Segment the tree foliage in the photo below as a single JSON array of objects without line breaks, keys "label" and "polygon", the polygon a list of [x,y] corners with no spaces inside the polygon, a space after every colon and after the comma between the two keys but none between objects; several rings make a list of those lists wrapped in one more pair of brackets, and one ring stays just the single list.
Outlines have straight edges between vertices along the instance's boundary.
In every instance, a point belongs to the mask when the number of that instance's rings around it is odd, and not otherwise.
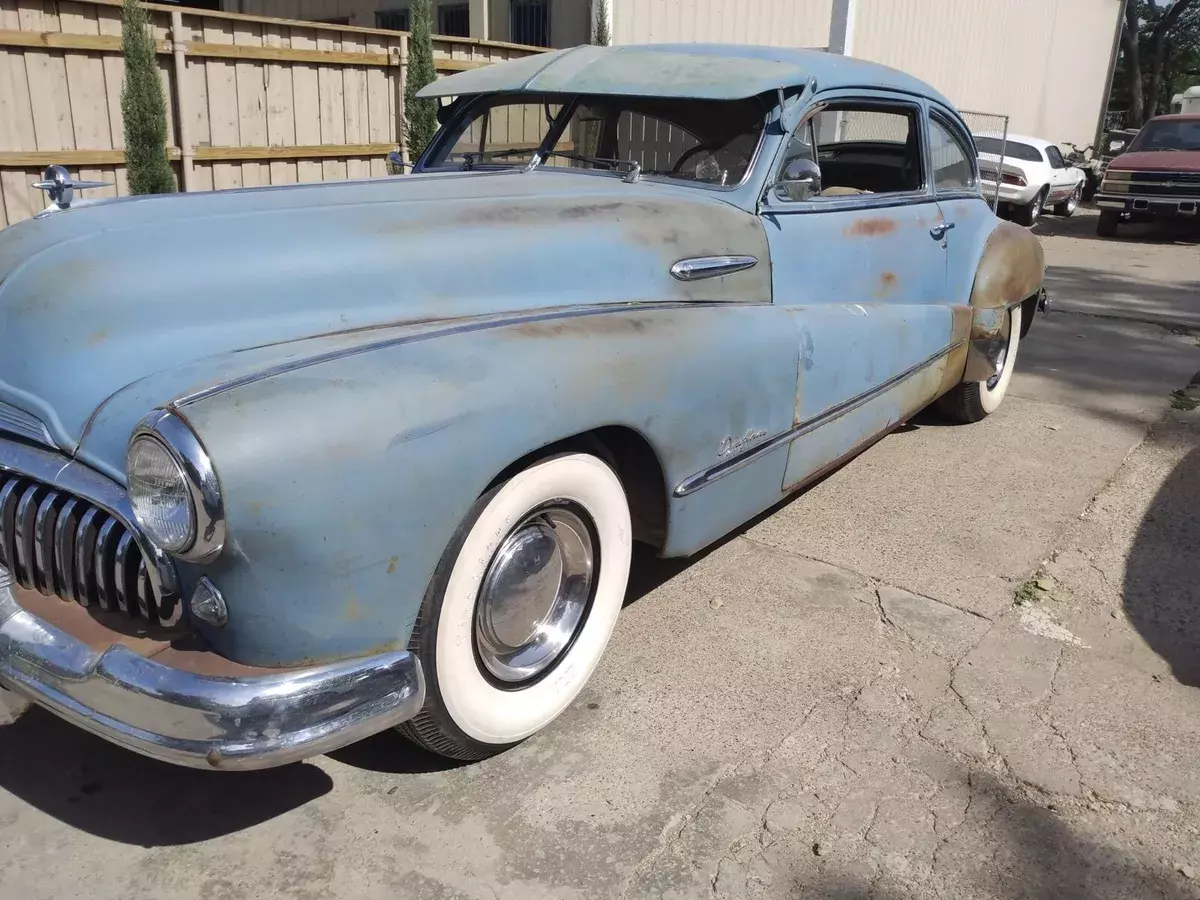
[{"label": "tree foliage", "polygon": [[432,140],[438,128],[436,100],[430,99],[418,99],[416,95],[419,90],[436,79],[433,53],[431,0],[413,0],[410,9],[410,30],[404,98],[406,141],[409,158],[415,161]]},{"label": "tree foliage", "polygon": [[1200,84],[1200,0],[1125,0],[1124,25],[1121,40],[1121,64],[1114,80],[1110,106],[1117,107],[1127,106],[1129,110],[1127,125],[1136,128],[1155,115],[1168,111],[1171,97],[1194,84]]},{"label": "tree foliage", "polygon": [[175,191],[175,181],[166,150],[167,136],[167,119],[154,42],[150,33],[147,13],[138,0],[124,0],[122,16],[122,45],[124,61],[124,82],[121,99],[124,122],[125,154],[130,191],[134,194],[170,193]]},{"label": "tree foliage", "polygon": [[592,45],[607,46],[611,43],[611,37],[609,27],[608,0],[598,0],[595,7],[595,18],[592,29],[591,40]]}]

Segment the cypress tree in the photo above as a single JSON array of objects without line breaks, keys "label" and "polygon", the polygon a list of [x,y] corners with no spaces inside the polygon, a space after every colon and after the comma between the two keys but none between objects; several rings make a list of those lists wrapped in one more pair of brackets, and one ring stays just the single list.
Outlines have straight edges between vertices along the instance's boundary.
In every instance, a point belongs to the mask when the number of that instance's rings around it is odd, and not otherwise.
[{"label": "cypress tree", "polygon": [[410,160],[415,161],[431,141],[438,128],[436,100],[430,99],[417,99],[416,92],[436,79],[433,54],[430,0],[413,0],[410,9],[410,30],[404,102],[407,151]]},{"label": "cypress tree", "polygon": [[147,13],[138,0],[124,0],[122,18],[122,42],[125,76],[121,99],[124,120],[125,152],[129,185],[132,194],[172,193],[176,189],[172,170],[166,153],[167,125],[165,107],[154,42],[150,32]]},{"label": "cypress tree", "polygon": [[599,0],[596,6],[596,16],[593,26],[591,41],[592,45],[608,46],[611,42],[608,19],[608,0]]}]

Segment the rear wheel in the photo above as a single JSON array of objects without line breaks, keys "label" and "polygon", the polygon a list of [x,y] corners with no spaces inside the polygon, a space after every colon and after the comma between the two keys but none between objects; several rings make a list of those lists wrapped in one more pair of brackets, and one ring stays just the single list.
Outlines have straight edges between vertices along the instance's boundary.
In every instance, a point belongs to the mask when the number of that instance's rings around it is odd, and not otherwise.
[{"label": "rear wheel", "polygon": [[1007,392],[1015,365],[1022,329],[1022,305],[1013,306],[1007,318],[1006,329],[1007,344],[997,373],[986,381],[961,383],[939,399],[938,406],[942,413],[954,421],[965,424],[978,422],[998,409]]},{"label": "rear wheel", "polygon": [[1014,206],[1014,220],[1020,224],[1028,226],[1032,226],[1041,215],[1048,189],[1043,188],[1030,203],[1023,206]]},{"label": "rear wheel", "polygon": [[1082,198],[1083,190],[1082,184],[1076,186],[1074,190],[1068,199],[1058,204],[1054,208],[1054,213],[1059,216],[1064,217],[1069,217],[1073,216],[1077,209]]},{"label": "rear wheel", "polygon": [[421,662],[426,680],[426,702],[418,716],[398,727],[402,734],[431,751],[457,759],[479,759],[499,753],[539,731],[566,709],[589,679],[609,640],[626,593],[631,553],[630,510],[619,478],[607,464],[586,453],[568,453],[537,462],[481,496],[445,551],[427,592],[409,645]]},{"label": "rear wheel", "polygon": [[1097,226],[1097,235],[1104,237],[1116,237],[1121,217],[1119,211],[1109,210],[1102,210],[1100,213]]}]

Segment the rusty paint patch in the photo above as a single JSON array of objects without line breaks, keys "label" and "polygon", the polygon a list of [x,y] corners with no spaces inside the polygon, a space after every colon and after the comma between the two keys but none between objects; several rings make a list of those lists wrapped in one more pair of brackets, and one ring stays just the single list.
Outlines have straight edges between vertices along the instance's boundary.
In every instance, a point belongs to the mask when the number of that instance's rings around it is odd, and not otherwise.
[{"label": "rusty paint patch", "polygon": [[588,315],[564,319],[522,323],[502,330],[501,333],[536,339],[566,336],[627,336],[644,334],[649,329],[657,329],[664,326],[673,327],[677,317],[669,315],[648,316],[644,315],[605,314],[592,316]]},{"label": "rusty paint patch", "polygon": [[875,217],[858,219],[845,230],[846,237],[872,237],[891,233],[895,231],[897,226],[895,220],[889,217]]},{"label": "rusty paint patch", "polygon": [[975,308],[995,308],[1022,301],[1037,292],[1043,283],[1045,268],[1044,254],[1039,240],[1024,228],[1009,222],[1000,222],[987,240],[976,274],[970,301]]},{"label": "rusty paint patch", "polygon": [[388,575],[394,574],[396,570],[398,561],[398,556],[393,556],[389,558],[388,566],[386,571]]},{"label": "rusty paint patch", "polygon": [[90,346],[95,346],[102,343],[108,339],[109,335],[106,329],[98,330],[90,334],[87,339],[87,344]]},{"label": "rusty paint patch", "polygon": [[953,317],[951,343],[969,338],[974,312],[971,307],[955,305],[951,307]]},{"label": "rusty paint patch", "polygon": [[1005,326],[1008,319],[1008,311],[1006,307],[983,308],[975,309],[970,330],[970,339],[975,340],[993,340],[1003,336]]},{"label": "rusty paint patch", "polygon": [[[939,397],[953,388],[961,382],[965,369],[969,345],[963,344],[954,350],[947,356],[942,365],[941,379],[935,396]],[[956,309],[956,327],[958,322],[957,307]]]},{"label": "rusty paint patch", "polygon": [[890,271],[885,271],[880,278],[880,287],[875,293],[875,298],[880,299],[887,297],[896,291],[898,284],[898,279],[895,273]]}]

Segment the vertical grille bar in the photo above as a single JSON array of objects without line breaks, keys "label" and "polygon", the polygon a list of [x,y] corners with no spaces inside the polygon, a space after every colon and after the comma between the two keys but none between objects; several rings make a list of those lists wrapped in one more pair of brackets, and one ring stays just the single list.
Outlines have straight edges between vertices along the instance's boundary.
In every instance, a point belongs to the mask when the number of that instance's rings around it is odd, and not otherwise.
[{"label": "vertical grille bar", "polygon": [[114,582],[117,607],[125,614],[132,616],[137,613],[136,583],[137,566],[140,556],[131,535],[124,530],[118,542],[115,555]]},{"label": "vertical grille bar", "polygon": [[99,607],[107,611],[115,611],[117,607],[115,568],[116,564],[116,551],[122,530],[117,520],[109,518],[101,529],[96,541],[94,567]]},{"label": "vertical grille bar", "polygon": [[54,593],[56,587],[53,566],[53,544],[54,530],[58,516],[67,498],[55,491],[50,491],[37,509],[34,525],[34,571],[36,587],[40,593],[47,596]]},{"label": "vertical grille bar", "polygon": [[35,559],[34,539],[35,535],[35,519],[38,507],[47,493],[47,488],[37,483],[32,483],[22,494],[17,506],[15,535],[16,551],[13,575],[19,584],[26,589],[35,589],[36,581],[34,573]]},{"label": "vertical grille bar", "polygon": [[145,620],[151,621],[158,616],[157,603],[156,603],[147,565],[144,558],[140,558],[136,576],[136,600],[140,613]]},{"label": "vertical grille bar", "polygon": [[75,582],[74,551],[75,534],[83,511],[83,503],[70,497],[59,514],[54,528],[54,571],[55,593],[67,600],[76,601],[77,597]]},{"label": "vertical grille bar", "polygon": [[19,489],[20,483],[18,479],[14,478],[4,483],[0,488],[0,562],[10,571],[15,568],[15,521],[16,507],[19,500]]},{"label": "vertical grille bar", "polygon": [[86,607],[97,602],[95,573],[94,569],[96,538],[104,517],[98,510],[91,508],[86,511],[77,528],[75,543],[75,575],[77,590],[77,602]]}]

